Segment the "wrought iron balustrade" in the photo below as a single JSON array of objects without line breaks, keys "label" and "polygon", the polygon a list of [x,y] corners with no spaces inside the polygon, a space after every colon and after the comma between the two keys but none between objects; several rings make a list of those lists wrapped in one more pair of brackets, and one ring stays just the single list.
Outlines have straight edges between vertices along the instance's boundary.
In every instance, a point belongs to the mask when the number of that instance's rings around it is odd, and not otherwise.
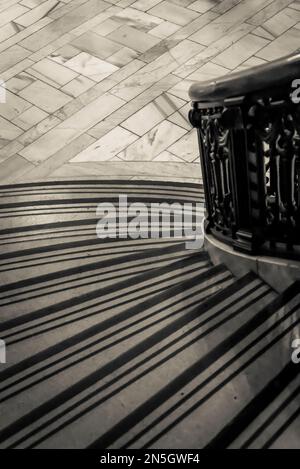
[{"label": "wrought iron balustrade", "polygon": [[300,93],[296,86],[300,87],[300,54],[298,54],[241,72],[228,75],[214,81],[194,84],[190,89],[190,95],[193,105],[189,118],[193,126],[197,128],[203,179],[206,201],[206,232],[238,250],[254,254],[272,255],[291,258],[300,259]]}]

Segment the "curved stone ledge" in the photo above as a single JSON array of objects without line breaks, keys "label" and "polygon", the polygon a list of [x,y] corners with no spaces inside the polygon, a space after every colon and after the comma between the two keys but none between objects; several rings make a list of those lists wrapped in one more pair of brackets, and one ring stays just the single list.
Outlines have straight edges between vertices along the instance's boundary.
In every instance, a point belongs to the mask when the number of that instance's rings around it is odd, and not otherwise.
[{"label": "curved stone ledge", "polygon": [[252,256],[236,251],[226,244],[221,242],[210,235],[206,234],[205,237],[205,246],[213,263],[215,264],[224,263],[234,275],[240,277],[249,271],[253,271],[278,292],[282,292],[292,283],[296,280],[300,280],[300,262],[287,259],[263,256]]}]

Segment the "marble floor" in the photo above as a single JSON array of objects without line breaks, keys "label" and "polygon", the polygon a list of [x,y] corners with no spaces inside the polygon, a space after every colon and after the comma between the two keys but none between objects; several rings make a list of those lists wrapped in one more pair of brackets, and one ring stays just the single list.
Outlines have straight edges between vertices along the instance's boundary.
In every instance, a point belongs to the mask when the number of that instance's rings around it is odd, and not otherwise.
[{"label": "marble floor", "polygon": [[211,78],[278,58],[300,48],[300,0],[26,0],[0,0],[0,176],[0,183],[67,178],[111,178],[197,181],[201,178],[195,135],[187,120],[189,105],[187,91],[193,81]]}]

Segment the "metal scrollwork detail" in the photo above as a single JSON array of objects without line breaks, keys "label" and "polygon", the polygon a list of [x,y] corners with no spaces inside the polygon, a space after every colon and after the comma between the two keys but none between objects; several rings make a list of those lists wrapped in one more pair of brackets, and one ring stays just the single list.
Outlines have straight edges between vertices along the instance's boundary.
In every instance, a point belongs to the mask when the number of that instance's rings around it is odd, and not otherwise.
[{"label": "metal scrollwork detail", "polygon": [[[300,129],[299,108],[286,99],[276,100],[268,97],[253,104],[249,109],[248,131],[254,137],[256,145],[254,149],[257,158],[262,157],[265,182],[265,196],[263,201],[261,195],[256,197],[265,208],[265,225],[269,238],[277,239],[283,241],[290,247],[297,239],[299,244],[299,231],[300,225],[299,221],[300,167]],[[250,164],[251,160],[251,150],[250,152]]]},{"label": "metal scrollwork detail", "polygon": [[200,130],[207,165],[209,181],[209,195],[212,209],[210,215],[210,220],[214,227],[223,232],[227,233],[232,231],[234,216],[232,198],[232,190],[230,176],[229,158],[230,146],[230,133],[229,129],[223,127],[221,123],[221,113],[213,111],[202,115]]}]

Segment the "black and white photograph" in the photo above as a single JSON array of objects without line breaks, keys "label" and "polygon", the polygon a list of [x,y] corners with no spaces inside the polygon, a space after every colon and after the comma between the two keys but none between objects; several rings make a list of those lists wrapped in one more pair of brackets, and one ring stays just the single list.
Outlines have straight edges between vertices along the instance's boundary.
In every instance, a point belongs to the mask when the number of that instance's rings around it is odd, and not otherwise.
[{"label": "black and white photograph", "polygon": [[[243,450],[300,450],[300,0],[0,0],[0,450],[39,450],[16,453],[20,462],[33,459],[40,465],[66,452],[70,461],[92,468],[105,464],[126,467],[150,464],[174,464],[210,467],[214,458],[241,458],[238,468],[252,455],[278,454]],[[70,450],[95,450],[83,453]]]}]

